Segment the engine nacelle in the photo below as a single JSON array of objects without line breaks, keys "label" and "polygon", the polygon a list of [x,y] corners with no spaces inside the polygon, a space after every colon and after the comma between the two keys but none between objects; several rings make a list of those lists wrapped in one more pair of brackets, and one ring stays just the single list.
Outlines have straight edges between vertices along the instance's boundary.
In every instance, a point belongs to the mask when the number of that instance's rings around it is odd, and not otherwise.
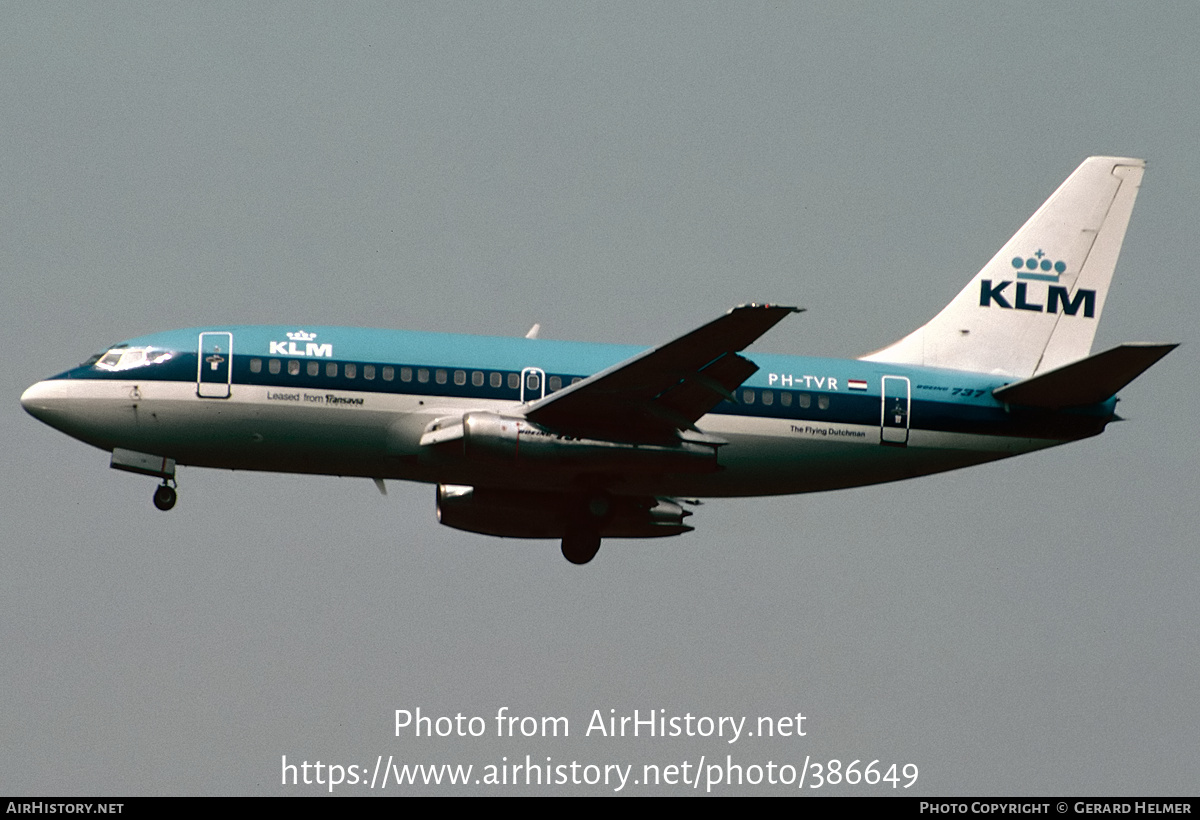
[{"label": "engine nacelle", "polygon": [[450,485],[437,485],[437,514],[440,523],[456,529],[497,536],[519,538],[562,538],[569,529],[584,524],[597,531],[601,537],[648,538],[677,535],[694,529],[682,520],[692,514],[673,500],[653,497],[611,496],[604,494],[582,495]]},{"label": "engine nacelle", "polygon": [[571,437],[547,430],[522,418],[508,417],[486,412],[471,412],[463,416],[463,451],[468,459],[499,464],[558,467],[594,471],[713,472],[718,469],[716,445],[684,440],[668,446]]}]

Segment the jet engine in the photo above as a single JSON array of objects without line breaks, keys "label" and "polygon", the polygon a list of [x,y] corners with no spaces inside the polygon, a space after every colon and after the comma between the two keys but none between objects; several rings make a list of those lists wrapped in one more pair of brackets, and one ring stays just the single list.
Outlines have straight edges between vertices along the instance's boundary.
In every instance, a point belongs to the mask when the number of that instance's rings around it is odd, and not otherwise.
[{"label": "jet engine", "polygon": [[574,468],[583,467],[593,471],[711,472],[718,470],[715,444],[684,440],[668,445],[646,444],[574,437],[553,432],[521,418],[508,417],[486,412],[471,412],[462,417],[463,451],[468,460]]}]

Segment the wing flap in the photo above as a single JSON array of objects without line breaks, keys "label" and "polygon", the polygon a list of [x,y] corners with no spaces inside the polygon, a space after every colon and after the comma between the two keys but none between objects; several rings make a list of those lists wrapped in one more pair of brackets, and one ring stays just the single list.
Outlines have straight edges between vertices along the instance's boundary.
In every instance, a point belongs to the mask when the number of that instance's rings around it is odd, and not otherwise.
[{"label": "wing flap", "polygon": [[733,391],[758,370],[757,366],[736,353],[727,353],[707,365],[699,371],[684,378],[674,386],[663,392],[654,404],[688,418],[693,422],[724,400],[735,401]]},{"label": "wing flap", "polygon": [[651,441],[677,438],[680,430],[695,429],[694,423],[721,401],[730,398],[735,389],[759,368],[737,354],[792,312],[801,312],[798,308],[755,304],[736,307],[721,317],[662,346],[648,350],[555,393],[531,405],[525,417],[548,428],[600,438]]}]

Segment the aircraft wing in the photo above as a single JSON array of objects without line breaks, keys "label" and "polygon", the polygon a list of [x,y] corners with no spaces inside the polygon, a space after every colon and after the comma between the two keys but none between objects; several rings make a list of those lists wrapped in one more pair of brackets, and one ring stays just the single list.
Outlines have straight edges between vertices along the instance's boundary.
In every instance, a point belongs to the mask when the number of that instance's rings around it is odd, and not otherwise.
[{"label": "aircraft wing", "polygon": [[525,417],[541,426],[579,437],[648,442],[678,440],[680,430],[695,430],[695,422],[723,400],[733,398],[733,391],[759,368],[738,353],[785,317],[801,308],[753,304],[736,307],[721,317],[666,344],[644,352],[556,392],[530,405]]}]

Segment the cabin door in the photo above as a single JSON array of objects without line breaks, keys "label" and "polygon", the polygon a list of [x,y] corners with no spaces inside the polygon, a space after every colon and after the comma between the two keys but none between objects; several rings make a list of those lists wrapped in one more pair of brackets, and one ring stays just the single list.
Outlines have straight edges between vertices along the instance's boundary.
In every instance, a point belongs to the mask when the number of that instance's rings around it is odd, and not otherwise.
[{"label": "cabin door", "polygon": [[230,396],[232,353],[232,334],[228,332],[204,332],[199,335],[197,385],[197,395],[202,398],[224,399]]},{"label": "cabin door", "polygon": [[531,403],[545,397],[545,375],[543,369],[532,367],[525,367],[521,373],[521,387],[520,402],[525,403]]},{"label": "cabin door", "polygon": [[911,396],[910,380],[906,377],[894,376],[884,376],[882,380],[881,401],[881,444],[895,446],[906,446],[908,442],[910,422]]}]

